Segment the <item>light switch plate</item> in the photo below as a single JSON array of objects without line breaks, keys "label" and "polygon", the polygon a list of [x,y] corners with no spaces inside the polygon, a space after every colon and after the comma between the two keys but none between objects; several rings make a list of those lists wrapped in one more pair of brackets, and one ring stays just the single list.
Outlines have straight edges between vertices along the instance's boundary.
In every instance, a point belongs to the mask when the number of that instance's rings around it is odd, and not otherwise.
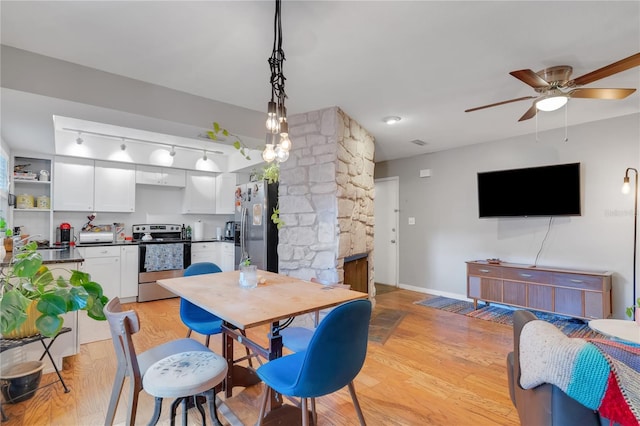
[{"label": "light switch plate", "polygon": [[408,225],[415,225],[416,221],[415,222],[415,217],[409,217],[408,220]]}]

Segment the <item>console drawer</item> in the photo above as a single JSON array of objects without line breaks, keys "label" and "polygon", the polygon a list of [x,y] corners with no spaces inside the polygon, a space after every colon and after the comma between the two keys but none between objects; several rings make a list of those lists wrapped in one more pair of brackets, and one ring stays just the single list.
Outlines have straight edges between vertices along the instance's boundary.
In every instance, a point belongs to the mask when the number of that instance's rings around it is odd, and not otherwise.
[{"label": "console drawer", "polygon": [[535,282],[533,283],[551,284],[551,273],[547,271],[541,271],[534,268],[521,269],[511,268],[505,268],[503,272],[503,278],[514,281]]},{"label": "console drawer", "polygon": [[480,276],[490,278],[502,278],[502,268],[488,265],[476,264],[468,264],[468,275]]},{"label": "console drawer", "polygon": [[603,278],[598,276],[576,274],[560,273],[553,273],[553,285],[578,289],[595,290],[603,291]]}]

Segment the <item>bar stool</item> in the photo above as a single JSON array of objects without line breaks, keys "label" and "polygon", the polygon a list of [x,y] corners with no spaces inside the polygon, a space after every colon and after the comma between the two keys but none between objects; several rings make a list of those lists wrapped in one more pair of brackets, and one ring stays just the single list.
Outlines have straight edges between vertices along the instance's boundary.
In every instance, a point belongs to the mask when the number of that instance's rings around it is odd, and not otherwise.
[{"label": "bar stool", "polygon": [[149,424],[154,426],[159,420],[163,398],[176,398],[171,405],[171,425],[175,425],[175,418],[178,405],[182,402],[183,408],[182,416],[183,425],[187,425],[187,403],[192,397],[195,401],[195,405],[202,417],[202,426],[206,425],[206,419],[204,410],[197,396],[206,396],[212,420],[218,425],[222,426],[217,414],[215,403],[215,393],[214,388],[224,380],[227,372],[227,363],[225,359],[210,351],[188,351],[169,356],[154,363],[147,371],[143,378],[143,389],[155,398],[154,414]]}]

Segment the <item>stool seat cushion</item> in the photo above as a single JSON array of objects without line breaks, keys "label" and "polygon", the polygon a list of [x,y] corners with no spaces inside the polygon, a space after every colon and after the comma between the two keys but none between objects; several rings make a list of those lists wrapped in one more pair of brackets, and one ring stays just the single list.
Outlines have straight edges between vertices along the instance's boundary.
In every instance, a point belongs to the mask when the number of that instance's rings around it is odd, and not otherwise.
[{"label": "stool seat cushion", "polygon": [[144,376],[149,367],[157,361],[172,355],[183,352],[194,351],[210,351],[207,347],[201,343],[193,339],[188,338],[184,338],[167,342],[154,347],[137,355],[137,359],[141,376]]},{"label": "stool seat cushion", "polygon": [[156,397],[173,398],[195,395],[210,389],[222,382],[227,372],[227,363],[225,359],[209,350],[205,351],[189,351],[172,355],[158,361],[150,366],[143,378],[143,386],[146,392]]}]

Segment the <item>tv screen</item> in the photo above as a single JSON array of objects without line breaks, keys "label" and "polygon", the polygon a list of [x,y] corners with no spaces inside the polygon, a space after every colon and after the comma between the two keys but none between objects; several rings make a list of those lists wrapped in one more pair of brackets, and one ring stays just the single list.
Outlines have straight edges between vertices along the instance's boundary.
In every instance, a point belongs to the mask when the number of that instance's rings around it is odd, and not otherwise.
[{"label": "tv screen", "polygon": [[580,168],[580,163],[567,164],[484,172],[479,172],[477,176],[479,212],[479,218],[496,217],[537,216],[558,216],[581,215]]}]

